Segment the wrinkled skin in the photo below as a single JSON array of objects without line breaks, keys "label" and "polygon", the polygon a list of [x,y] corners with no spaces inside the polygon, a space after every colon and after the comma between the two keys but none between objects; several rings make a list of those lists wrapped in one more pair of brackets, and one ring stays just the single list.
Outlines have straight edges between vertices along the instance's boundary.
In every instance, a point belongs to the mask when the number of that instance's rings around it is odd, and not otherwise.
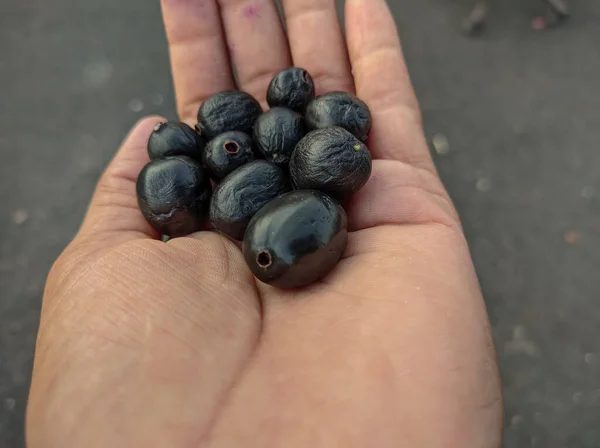
[{"label": "wrinkled skin", "polygon": [[202,229],[208,214],[208,207],[212,191],[208,176],[198,162],[186,156],[175,156],[162,159],[153,160],[145,166],[138,177],[136,189],[138,204],[142,213],[155,230],[165,235],[172,237],[184,236]]},{"label": "wrinkled skin", "polygon": [[367,183],[372,171],[372,162],[368,147],[345,129],[337,127],[319,129],[311,132],[296,146],[289,165],[290,174],[296,187],[306,189],[316,189],[330,194],[339,199],[348,198],[357,192]]},{"label": "wrinkled skin", "polygon": [[261,107],[254,97],[243,91],[229,91],[218,92],[205,100],[200,107],[197,115],[198,123],[197,127],[200,131],[203,137],[208,141],[225,132],[232,131],[240,131],[251,135],[253,125],[261,113]]},{"label": "wrinkled skin", "polygon": [[210,204],[210,218],[213,226],[218,230],[236,240],[242,240],[247,226],[251,218],[266,204],[280,195],[291,190],[288,174],[281,168],[274,164],[264,160],[256,160],[239,168],[224,179],[216,188]]},{"label": "wrinkled skin", "polygon": [[211,177],[217,180],[221,180],[238,168],[254,160],[255,158],[252,139],[249,135],[238,131],[231,131],[219,135],[213,139],[207,144],[202,156],[202,160]]},{"label": "wrinkled skin", "polygon": [[180,155],[190,157],[196,160],[200,161],[205,147],[205,142],[199,134],[187,124],[179,122],[158,122],[148,140],[148,152],[150,159],[156,159]]},{"label": "wrinkled skin", "polygon": [[303,114],[307,105],[315,96],[315,89],[314,82],[310,74],[304,69],[296,67],[291,67],[283,70],[275,76],[269,85],[267,92],[267,101],[270,107],[282,107],[290,109]]},{"label": "wrinkled skin", "polygon": [[345,92],[330,92],[319,96],[312,100],[307,107],[305,117],[308,127],[312,130],[330,127],[342,127],[362,141],[367,140],[372,124],[372,117],[368,105],[351,93]]},{"label": "wrinkled skin", "polygon": [[368,144],[374,158],[372,177],[348,206],[349,242],[343,258],[331,274],[307,289],[286,292],[261,285],[252,278],[237,245],[211,231],[161,243],[135,204],[135,179],[148,159],[146,144],[157,117],[138,123],[100,180],[81,230],[52,267],[46,287],[27,417],[28,447],[98,447],[395,448],[399,446],[437,448],[497,448],[501,447],[502,411],[499,376],[485,306],[458,217],[431,161],[423,134],[418,107],[402,56],[395,25],[383,0],[347,0],[345,13],[347,48],[336,17],[333,0],[284,0],[288,40],[271,1],[244,2],[205,0],[162,0],[181,119],[193,125],[199,102],[215,92],[233,87],[230,64],[234,65],[239,88],[254,94],[266,108],[265,94],[270,77],[293,62],[312,73],[318,94],[335,90],[353,91],[371,107],[373,125]]},{"label": "wrinkled skin", "polygon": [[289,161],[293,151],[298,143],[306,134],[306,128],[303,117],[298,113],[285,108],[277,107],[271,109],[260,116],[254,125],[253,136],[254,141],[258,149],[265,159],[271,162],[282,165],[286,165]]}]

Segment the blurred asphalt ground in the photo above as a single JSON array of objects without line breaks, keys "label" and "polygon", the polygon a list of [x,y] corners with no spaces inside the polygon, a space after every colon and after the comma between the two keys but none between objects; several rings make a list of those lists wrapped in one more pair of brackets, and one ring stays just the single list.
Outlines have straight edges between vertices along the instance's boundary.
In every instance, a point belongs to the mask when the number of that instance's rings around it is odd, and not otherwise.
[{"label": "blurred asphalt ground", "polygon": [[[568,27],[544,32],[531,30],[530,18],[542,10],[537,0],[508,0],[492,2],[494,10],[487,33],[475,41],[460,35],[460,22],[470,6],[468,0],[389,0],[401,29],[407,59],[424,111],[428,139],[436,141],[436,162],[462,216],[487,301],[502,369],[506,414],[506,447],[576,448],[600,446],[600,178],[600,2],[596,0],[571,0],[574,17]],[[23,447],[24,413],[43,286],[49,266],[75,233],[97,178],[131,125],[144,114],[159,113],[174,118],[173,96],[158,0],[22,0],[3,3],[0,18],[0,202],[0,443],[1,448]]]}]

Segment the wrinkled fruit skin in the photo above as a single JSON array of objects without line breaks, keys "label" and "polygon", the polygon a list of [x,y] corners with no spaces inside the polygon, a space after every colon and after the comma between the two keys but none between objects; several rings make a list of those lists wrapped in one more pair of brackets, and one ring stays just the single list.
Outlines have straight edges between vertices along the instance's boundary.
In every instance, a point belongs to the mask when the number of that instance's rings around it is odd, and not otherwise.
[{"label": "wrinkled fruit skin", "polygon": [[288,163],[292,153],[297,144],[306,135],[306,126],[303,118],[300,114],[289,109],[277,107],[270,110],[261,115],[256,122],[254,126],[253,137],[258,150],[264,156],[266,160],[282,165]]},{"label": "wrinkled fruit skin", "polygon": [[299,143],[294,151],[289,164],[289,169],[294,185],[299,189],[316,189],[327,193],[339,199],[344,199],[359,191],[366,183],[371,175],[372,163],[371,156],[365,144],[340,126],[315,130],[308,133]]},{"label": "wrinkled fruit skin", "polygon": [[238,168],[254,160],[255,156],[252,147],[252,138],[248,135],[239,131],[231,131],[219,135],[210,141],[207,145],[204,151],[202,160],[211,177],[217,180],[221,180]]},{"label": "wrinkled fruit skin", "polygon": [[255,276],[264,283],[284,289],[294,289],[309,285],[326,275],[333,269],[345,250],[348,241],[347,218],[343,209],[335,200],[323,193],[309,190],[297,190],[281,196],[263,207],[252,219],[247,229],[243,244],[243,251],[246,262]]},{"label": "wrinkled fruit skin", "polygon": [[352,94],[345,92],[331,92],[318,97],[311,101],[307,107],[305,117],[308,127],[312,130],[335,126],[341,127],[353,134],[363,142],[367,139],[372,123],[372,119],[370,111],[367,105],[361,100]]},{"label": "wrinkled fruit skin", "polygon": [[202,135],[206,140],[210,140],[222,133],[235,130],[250,134],[252,133],[252,128],[256,120],[262,112],[261,106],[252,96],[245,92],[232,90],[218,93],[208,98],[201,106],[198,113],[198,126]]},{"label": "wrinkled fruit skin", "polygon": [[205,143],[201,136],[193,129],[185,123],[177,122],[169,122],[165,123],[157,123],[148,141],[148,154],[152,160],[178,155],[187,156],[199,161],[201,158]]},{"label": "wrinkled fruit skin", "polygon": [[236,240],[242,240],[247,226],[253,216],[266,204],[282,194],[291,190],[291,186],[287,175],[283,169],[272,163],[262,160],[256,160],[245,165],[233,172],[222,181],[215,190],[210,207],[210,217],[214,227],[223,233]]},{"label": "wrinkled fruit skin", "polygon": [[268,87],[267,96],[267,102],[271,108],[278,107],[284,107],[303,114],[308,104],[315,96],[315,88],[313,80],[309,73],[305,69],[292,67],[284,69],[275,76]]},{"label": "wrinkled fruit skin", "polygon": [[208,210],[211,194],[211,187],[210,182],[204,171],[198,162],[186,156],[175,156],[151,161],[145,166],[138,177],[136,189],[140,209],[151,226],[162,234],[172,237],[184,236],[202,229]]}]

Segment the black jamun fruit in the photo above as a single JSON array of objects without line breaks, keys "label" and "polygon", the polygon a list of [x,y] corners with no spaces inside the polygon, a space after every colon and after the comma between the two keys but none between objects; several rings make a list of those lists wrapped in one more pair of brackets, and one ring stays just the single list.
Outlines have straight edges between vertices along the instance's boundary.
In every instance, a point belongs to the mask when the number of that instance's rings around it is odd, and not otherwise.
[{"label": "black jamun fruit", "polygon": [[154,128],[148,142],[148,153],[151,160],[178,155],[187,156],[199,161],[201,158],[205,143],[201,136],[193,129],[185,123],[177,122],[158,122]]},{"label": "black jamun fruit", "polygon": [[299,189],[316,189],[330,194],[339,199],[345,199],[360,190],[368,180],[371,174],[372,164],[371,156],[365,144],[343,128],[337,127],[330,127],[309,132],[298,144],[292,155],[289,165],[289,169],[294,185]]},{"label": "black jamun fruit", "polygon": [[303,117],[298,113],[286,108],[276,107],[266,112],[259,117],[254,126],[253,138],[258,150],[267,160],[277,164],[283,165],[288,163],[292,153],[297,144],[306,135],[306,126]]},{"label": "black jamun fruit", "polygon": [[243,251],[246,262],[253,273],[261,282],[284,289],[299,288],[313,283],[330,272],[342,256],[348,242],[347,218],[343,209],[334,199],[321,192],[309,190],[297,190],[281,196],[264,206],[250,221],[243,242]]},{"label": "black jamun fruit", "polygon": [[214,192],[210,207],[210,216],[213,226],[218,230],[236,240],[242,240],[248,223],[255,213],[266,204],[280,195],[291,190],[291,186],[287,175],[281,167],[264,160],[256,160],[241,167],[223,179]]},{"label": "black jamun fruit", "polygon": [[304,113],[307,105],[315,96],[315,88],[313,80],[310,74],[305,70],[301,68],[291,67],[283,70],[276,75],[271,82],[268,88],[267,95],[267,102],[271,108],[278,107],[285,107],[300,113]]},{"label": "black jamun fruit", "polygon": [[211,185],[208,177],[198,162],[186,156],[174,156],[150,161],[142,170],[138,178],[136,187],[138,203],[142,213],[153,228],[165,235],[172,237],[184,236],[202,229],[207,215],[211,192]]},{"label": "black jamun fruit", "polygon": [[198,123],[197,127],[204,138],[208,141],[225,132],[232,131],[240,131],[248,134],[252,134],[252,128],[256,120],[262,112],[260,104],[247,92],[231,90],[218,93],[208,98],[201,106],[198,113]]},{"label": "black jamun fruit", "polygon": [[231,131],[219,135],[213,139],[207,144],[203,154],[203,162],[212,177],[217,180],[221,180],[241,166],[254,160],[255,156],[252,147],[252,138],[248,135],[239,131]]},{"label": "black jamun fruit", "polygon": [[320,96],[311,101],[307,107],[305,117],[307,125],[311,130],[335,126],[342,127],[354,135],[363,142],[367,139],[372,123],[372,119],[370,111],[367,105],[357,97],[347,92],[332,92]]}]

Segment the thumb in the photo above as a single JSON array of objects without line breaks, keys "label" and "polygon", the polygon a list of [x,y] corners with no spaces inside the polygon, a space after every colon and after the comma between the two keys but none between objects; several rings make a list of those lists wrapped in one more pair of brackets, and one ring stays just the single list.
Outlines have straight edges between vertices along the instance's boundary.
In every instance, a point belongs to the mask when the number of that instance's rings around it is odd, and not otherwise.
[{"label": "thumb", "polygon": [[138,207],[136,192],[136,183],[138,175],[146,163],[150,160],[147,151],[147,143],[154,127],[157,123],[167,121],[161,117],[154,116],[143,119],[136,124],[127,137],[119,150],[101,177],[98,183],[80,231],[78,235],[88,237],[97,237],[101,235],[105,244],[109,240],[122,240],[145,238],[159,238],[160,236],[146,221]]}]

